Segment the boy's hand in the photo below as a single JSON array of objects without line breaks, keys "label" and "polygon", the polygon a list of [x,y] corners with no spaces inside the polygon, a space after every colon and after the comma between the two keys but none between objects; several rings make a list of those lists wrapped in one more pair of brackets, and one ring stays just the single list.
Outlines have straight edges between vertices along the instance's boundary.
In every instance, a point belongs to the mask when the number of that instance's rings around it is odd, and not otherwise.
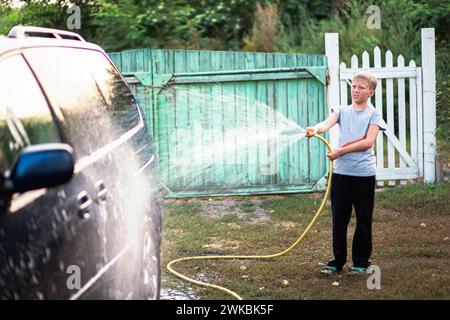
[{"label": "boy's hand", "polygon": [[314,136],[317,132],[318,131],[316,127],[307,127],[306,130],[306,137],[310,138]]},{"label": "boy's hand", "polygon": [[335,149],[334,149],[330,152],[327,153],[327,155],[330,160],[334,160],[338,158],[343,155],[343,151],[342,148],[337,148]]}]

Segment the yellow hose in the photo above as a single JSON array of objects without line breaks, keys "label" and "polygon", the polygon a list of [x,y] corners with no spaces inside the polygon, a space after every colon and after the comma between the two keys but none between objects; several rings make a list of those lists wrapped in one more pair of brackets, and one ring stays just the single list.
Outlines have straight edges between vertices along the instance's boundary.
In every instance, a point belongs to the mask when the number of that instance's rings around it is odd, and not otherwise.
[{"label": "yellow hose", "polygon": [[[321,214],[324,208],[329,195],[333,168],[333,161],[329,160],[329,166],[328,181],[326,191],[320,206],[313,218],[307,227],[295,242],[290,246],[284,250],[278,253],[267,255],[217,255],[195,256],[180,258],[170,261],[167,266],[168,271],[174,275],[184,280],[197,285],[218,289],[227,293],[239,300],[243,300],[242,297],[233,291],[221,286],[199,281],[188,277],[174,270],[172,267],[175,263],[191,260],[222,259],[269,259],[278,257],[287,254],[299,244],[310,230],[314,226]],[[319,135],[315,134],[313,136],[324,142],[328,150],[331,151],[331,147],[326,139]]]}]

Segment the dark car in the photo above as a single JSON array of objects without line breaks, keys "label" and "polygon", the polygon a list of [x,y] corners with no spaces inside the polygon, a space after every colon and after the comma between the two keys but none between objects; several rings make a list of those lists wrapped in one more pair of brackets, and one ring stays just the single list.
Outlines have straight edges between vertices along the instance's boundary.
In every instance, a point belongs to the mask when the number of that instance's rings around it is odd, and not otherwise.
[{"label": "dark car", "polygon": [[126,83],[107,55],[99,46],[87,42],[77,34],[58,30],[30,27],[14,27],[7,38],[0,38],[0,299],[158,299],[160,289],[160,251],[161,217],[156,159],[154,145],[141,111]]}]

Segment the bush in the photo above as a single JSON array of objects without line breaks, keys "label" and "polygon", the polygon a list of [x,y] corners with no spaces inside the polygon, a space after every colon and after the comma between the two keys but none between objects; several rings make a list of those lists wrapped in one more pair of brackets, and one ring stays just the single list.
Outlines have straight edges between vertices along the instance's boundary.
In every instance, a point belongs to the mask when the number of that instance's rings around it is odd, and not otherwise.
[{"label": "bush", "polygon": [[278,8],[276,4],[269,4],[266,6],[261,6],[258,2],[256,5],[255,20],[251,36],[247,36],[243,38],[244,45],[243,50],[246,51],[269,52],[275,52],[275,42],[279,30],[280,24],[278,16]]},{"label": "bush", "polygon": [[438,146],[438,151],[441,156],[441,159],[450,164],[450,79],[441,83],[437,88],[436,106],[437,126],[436,135]]}]

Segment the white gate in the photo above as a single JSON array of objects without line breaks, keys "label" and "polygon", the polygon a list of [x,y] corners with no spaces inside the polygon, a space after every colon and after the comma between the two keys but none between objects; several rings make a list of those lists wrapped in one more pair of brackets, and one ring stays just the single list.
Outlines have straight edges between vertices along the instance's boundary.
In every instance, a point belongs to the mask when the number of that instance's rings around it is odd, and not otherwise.
[{"label": "white gate", "polygon": [[[366,70],[374,74],[379,81],[374,96],[369,101],[383,116],[387,129],[384,133],[380,132],[377,138],[375,150],[377,159],[376,177],[379,185],[383,185],[384,181],[388,180],[389,185],[395,185],[397,179],[402,184],[406,184],[406,180],[422,177],[428,182],[435,182],[435,128],[436,124],[435,107],[434,64],[434,29],[427,29],[422,29],[422,67],[417,67],[415,62],[411,60],[406,67],[402,54],[398,56],[395,63],[391,51],[386,52],[383,67],[381,50],[375,46],[372,60],[366,50],[363,54],[360,61],[356,55],[351,56],[351,64],[349,68],[343,63],[339,64],[338,38],[336,34],[326,34],[326,53],[328,60],[330,75],[330,83],[328,89],[328,106],[339,104],[344,105],[350,104],[349,95],[353,75],[360,70]],[[331,143],[336,148],[338,139],[338,130],[331,130]],[[432,31],[432,49],[430,45],[430,30]],[[433,80],[433,88],[429,87]],[[427,72],[427,80],[425,78]]]}]

